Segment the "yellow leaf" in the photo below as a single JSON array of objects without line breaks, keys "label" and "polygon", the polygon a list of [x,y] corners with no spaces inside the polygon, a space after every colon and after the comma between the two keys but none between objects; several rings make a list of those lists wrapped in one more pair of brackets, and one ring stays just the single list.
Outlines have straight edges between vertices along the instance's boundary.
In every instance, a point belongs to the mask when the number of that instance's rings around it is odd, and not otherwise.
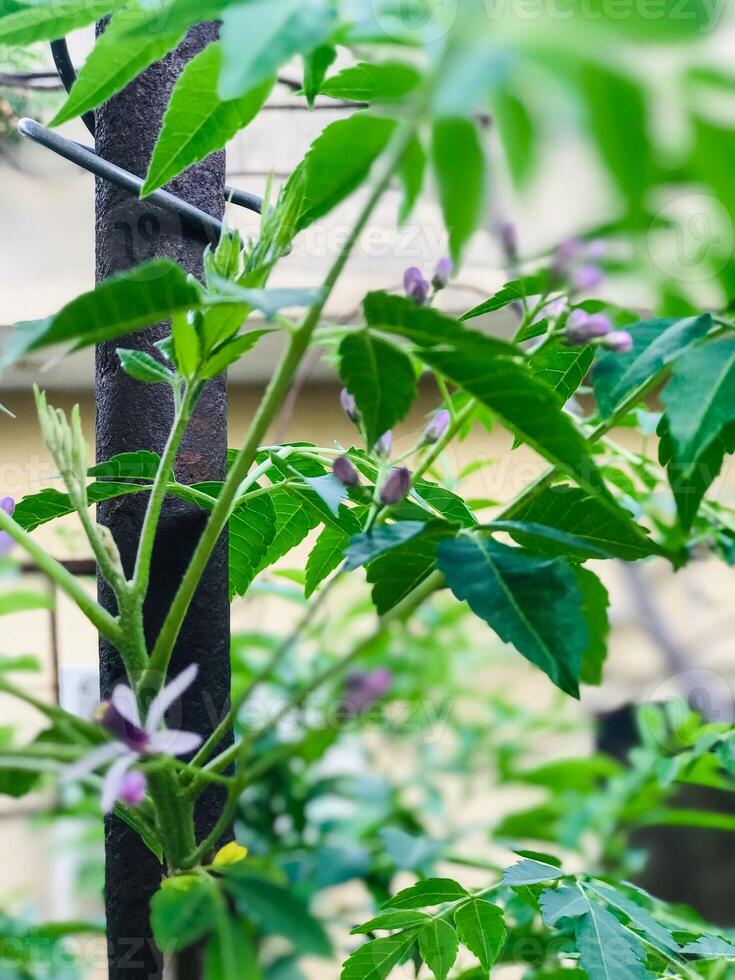
[{"label": "yellow leaf", "polygon": [[248,850],[242,846],[233,841],[221,848],[216,855],[213,862],[213,867],[226,867],[237,863],[241,861],[247,856]]}]

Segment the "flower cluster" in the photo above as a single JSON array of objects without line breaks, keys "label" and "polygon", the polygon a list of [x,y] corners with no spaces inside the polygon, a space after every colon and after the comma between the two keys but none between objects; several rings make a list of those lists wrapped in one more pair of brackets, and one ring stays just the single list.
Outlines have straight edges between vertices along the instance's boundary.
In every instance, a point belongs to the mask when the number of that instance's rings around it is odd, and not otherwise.
[{"label": "flower cluster", "polygon": [[443,257],[437,262],[431,282],[426,279],[420,269],[416,267],[409,267],[404,274],[404,291],[408,297],[421,306],[426,305],[430,300],[432,287],[435,293],[446,288],[453,273],[453,262],[447,257]]},{"label": "flower cluster", "polygon": [[579,346],[592,342],[596,342],[610,350],[619,353],[627,353],[633,349],[633,340],[629,332],[619,330],[615,330],[609,317],[601,313],[590,314],[579,308],[572,311],[567,319],[565,327],[565,335],[567,342],[570,346]]}]

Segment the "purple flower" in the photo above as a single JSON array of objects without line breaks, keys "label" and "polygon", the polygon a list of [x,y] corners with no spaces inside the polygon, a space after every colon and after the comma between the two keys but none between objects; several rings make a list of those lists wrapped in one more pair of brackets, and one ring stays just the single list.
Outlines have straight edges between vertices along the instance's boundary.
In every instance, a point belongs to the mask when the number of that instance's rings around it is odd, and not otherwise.
[{"label": "purple flower", "polygon": [[404,289],[407,296],[419,305],[425,305],[430,293],[430,285],[421,272],[417,267],[409,267],[404,274]]},{"label": "purple flower", "polygon": [[392,451],[393,439],[391,430],[388,430],[379,438],[375,444],[374,449],[375,454],[382,458],[386,459],[390,457]]},{"label": "purple flower", "polygon": [[382,504],[386,506],[392,506],[402,500],[408,493],[410,488],[411,476],[409,470],[402,467],[392,469],[381,487],[379,497]]},{"label": "purple flower", "polygon": [[433,288],[438,291],[444,289],[448,284],[454,270],[454,266],[452,260],[448,257],[442,257],[437,263],[432,281]]},{"label": "purple flower", "polygon": [[[15,544],[14,539],[6,532],[0,532],[0,558],[5,557],[13,548]],[[15,501],[10,496],[0,499],[0,508],[11,517],[15,508]]]},{"label": "purple flower", "polygon": [[360,482],[359,473],[347,455],[336,458],[333,464],[332,471],[336,479],[346,487],[354,487],[358,486]]},{"label": "purple flower", "polygon": [[600,313],[591,315],[580,309],[572,311],[566,322],[565,333],[567,342],[572,346],[585,344],[592,340],[607,335],[613,328],[611,321],[606,315]]},{"label": "purple flower", "polygon": [[607,242],[605,240],[597,238],[599,239],[593,239],[587,242],[584,247],[584,254],[587,259],[595,261],[598,261],[606,257],[608,250]]},{"label": "purple flower", "polygon": [[437,412],[425,428],[422,440],[422,445],[433,445],[443,438],[447,431],[451,422],[451,416],[448,410],[443,409]]},{"label": "purple flower", "polygon": [[551,266],[551,274],[553,279],[562,279],[566,277],[571,263],[580,253],[582,246],[578,239],[570,238],[561,243],[555,250]]},{"label": "purple flower", "polygon": [[353,396],[348,392],[346,388],[342,388],[340,395],[340,401],[342,409],[350,420],[356,424],[360,422],[360,414]]},{"label": "purple flower", "polygon": [[613,331],[606,336],[603,341],[603,346],[612,351],[618,353],[629,353],[633,348],[633,339],[630,333],[626,331]]},{"label": "purple flower", "polygon": [[111,735],[113,740],[93,749],[85,756],[65,769],[64,776],[66,780],[78,779],[90,774],[103,764],[111,762],[104,779],[101,803],[103,812],[109,812],[117,799],[135,805],[141,801],[145,792],[145,775],[132,770],[133,766],[146,756],[161,754],[176,756],[187,755],[198,747],[202,740],[198,733],[160,728],[165,714],[195,680],[199,668],[192,664],[161,690],[151,703],[144,723],[141,719],[134,693],[127,685],[121,684],[114,688],[110,701],[101,703],[96,713],[97,722]]},{"label": "purple flower", "polygon": [[605,278],[603,269],[594,264],[586,263],[579,266],[572,271],[570,278],[570,282],[574,290],[579,291],[587,291],[599,285]]},{"label": "purple flower", "polygon": [[512,263],[518,258],[518,233],[517,228],[512,222],[503,222],[499,229],[499,236],[501,245],[506,256]]},{"label": "purple flower", "polygon": [[385,668],[378,668],[369,672],[358,670],[351,672],[346,678],[341,710],[344,715],[353,717],[358,715],[371,705],[382,699],[388,692],[394,679],[391,671]]}]

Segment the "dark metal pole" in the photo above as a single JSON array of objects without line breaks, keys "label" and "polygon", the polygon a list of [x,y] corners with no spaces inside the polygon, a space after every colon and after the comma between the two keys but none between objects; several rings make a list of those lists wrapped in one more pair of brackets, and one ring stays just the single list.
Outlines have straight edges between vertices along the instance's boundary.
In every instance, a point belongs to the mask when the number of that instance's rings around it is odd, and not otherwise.
[{"label": "dark metal pole", "polygon": [[[161,882],[161,865],[124,823],[113,817],[106,824],[106,902],[111,980],[157,980],[161,974],[160,956],[152,943],[149,925],[149,899]],[[226,709],[229,697],[229,613],[226,540],[222,540],[214,553],[183,628],[171,665],[174,675],[192,662],[200,664],[200,676],[171,723],[207,735]],[[185,63],[216,38],[216,25],[198,25],[175,51],[153,66],[96,112],[96,149],[103,158],[136,175],[144,176],[171,90]],[[138,201],[106,180],[96,180],[96,273],[98,281],[153,257],[168,256],[199,277],[202,272],[202,241],[189,235],[177,217],[148,203]],[[121,371],[115,352],[118,342],[99,345],[96,358],[97,458],[101,461],[121,452],[144,449],[161,452],[172,420],[173,406],[169,388],[135,382]],[[148,640],[155,638],[205,521],[204,512],[174,500],[166,503],[156,543],[149,597],[144,610]],[[177,478],[185,483],[223,478],[226,446],[226,379],[218,378],[207,387],[175,466]],[[169,189],[218,219],[224,213],[224,154],[218,153],[181,175]],[[128,574],[132,568],[146,500],[129,497],[99,506],[99,520],[111,528]],[[122,677],[122,668],[116,653],[103,643],[100,650],[101,690],[105,696]],[[199,835],[213,825],[222,801],[217,791],[204,797],[197,815]],[[151,351],[153,342],[165,335],[167,325],[159,324],[128,339],[123,345]],[[114,605],[108,590],[102,584],[99,591],[106,606]]]}]

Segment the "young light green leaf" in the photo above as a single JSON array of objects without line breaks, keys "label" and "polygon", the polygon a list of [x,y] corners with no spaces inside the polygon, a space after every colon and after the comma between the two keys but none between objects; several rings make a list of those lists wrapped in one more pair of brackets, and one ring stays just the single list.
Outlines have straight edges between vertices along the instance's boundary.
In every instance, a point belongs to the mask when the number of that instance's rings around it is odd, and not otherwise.
[{"label": "young light green leaf", "polygon": [[404,195],[399,210],[398,219],[400,224],[405,223],[410,216],[424,186],[427,162],[427,156],[421,141],[417,136],[411,142],[401,162],[398,175],[403,187]]},{"label": "young light green leaf", "polygon": [[416,930],[409,930],[392,936],[379,938],[364,944],[354,951],[346,961],[342,970],[340,980],[384,980],[395,966],[402,961],[416,941]]},{"label": "young light green leaf", "polygon": [[99,478],[147,480],[154,480],[161,462],[160,456],[156,453],[142,450],[118,454],[89,468],[87,472],[88,476]]},{"label": "young light green leaf", "polygon": [[97,21],[113,10],[123,5],[124,0],[57,0],[55,2],[31,4],[0,18],[0,44],[8,46],[26,46],[39,41],[54,40],[65,36],[72,31]]},{"label": "young light green leaf", "polygon": [[673,444],[675,460],[686,476],[726,427],[735,421],[735,339],[725,339],[696,348],[675,362],[670,380],[661,396],[666,408],[668,432]]},{"label": "young light green leaf", "polygon": [[395,120],[361,113],[330,123],[313,143],[297,175],[304,183],[301,209],[297,223],[297,230],[302,230],[330,211],[363,183],[376,159],[385,148],[396,126]]},{"label": "young light green leaf", "polygon": [[[37,494],[25,496],[16,507],[13,516],[17,523],[29,532],[50,521],[73,513],[75,508],[67,494],[48,487]],[[150,491],[150,484],[140,485],[128,483],[102,482],[93,484],[87,487],[88,504],[91,504],[127,495]]]},{"label": "young light green leaf", "polygon": [[175,379],[175,374],[150,355],[141,351],[130,349],[118,348],[116,352],[120,360],[121,365],[126,374],[141,382],[151,384],[162,383],[171,384]]},{"label": "young light green leaf", "polygon": [[143,196],[164,185],[193,164],[202,161],[211,153],[222,148],[238,132],[246,127],[257,114],[268,97],[274,83],[274,77],[267,77],[239,97],[225,101],[219,98],[217,87],[222,61],[222,48],[219,42],[209,46],[188,63],[177,82],[170,99],[141,194]]},{"label": "young light green leaf", "polygon": [[454,915],[455,924],[461,941],[478,959],[483,969],[488,972],[501,952],[506,938],[506,929],[502,909],[482,899],[473,899],[458,908]]},{"label": "young light green leaf", "polygon": [[48,610],[53,609],[55,605],[54,599],[49,595],[43,592],[37,592],[29,590],[15,590],[0,593],[0,616],[16,613],[43,609]]},{"label": "young light green leaf", "polygon": [[645,954],[639,938],[623,926],[618,919],[605,909],[594,904],[590,904],[590,909],[577,919],[576,932],[576,943],[580,958],[580,963],[591,980],[645,980],[649,975],[641,962],[641,956]]},{"label": "young light green leaf", "polygon": [[418,934],[419,951],[428,968],[437,980],[445,980],[457,957],[458,951],[458,938],[455,930],[447,921],[434,917]]},{"label": "young light green leaf", "polygon": [[535,170],[538,159],[537,132],[532,118],[525,103],[505,85],[495,87],[491,97],[491,111],[498,130],[510,173],[515,187],[521,190],[526,187]]},{"label": "young light green leaf", "polygon": [[442,118],[433,123],[432,156],[446,228],[449,234],[450,251],[455,264],[459,264],[464,247],[480,223],[485,195],[485,159],[475,123],[470,120],[455,118]]},{"label": "young light green leaf", "polygon": [[339,348],[341,381],[354,397],[361,415],[369,449],[387,431],[404,418],[417,394],[416,376],[410,358],[394,344],[373,335],[368,329],[346,335]]},{"label": "young light green leaf", "polygon": [[208,357],[204,366],[199,373],[199,377],[204,380],[217,376],[255,347],[259,340],[271,331],[267,329],[248,331],[221,345]]},{"label": "young light green leaf", "polygon": [[628,353],[618,353],[599,349],[591,374],[596,398],[600,414],[605,418],[609,418],[621,402],[631,395],[689,347],[704,337],[711,330],[712,318],[708,313],[700,316],[681,319],[657,319],[641,322],[626,328],[633,338],[633,350]]},{"label": "young light green leaf", "polygon": [[260,310],[268,319],[274,318],[282,309],[312,306],[322,298],[321,290],[317,289],[289,288],[288,287],[259,289],[242,286],[237,283],[215,278],[210,284],[217,291],[208,295],[207,300],[209,304],[222,304],[226,306],[234,303],[241,304],[244,308]]},{"label": "young light green leaf", "polygon": [[421,77],[419,72],[413,66],[398,62],[391,61],[377,64],[362,62],[344,69],[324,82],[320,90],[322,95],[337,99],[371,103],[400,101],[417,87]]},{"label": "young light green leaf", "polygon": [[[543,559],[487,539],[463,536],[442,542],[438,549],[438,567],[444,573],[447,584],[458,599],[467,601],[471,609],[491,627],[503,641],[510,643],[527,659],[546,673],[555,684],[571,696],[578,697],[581,660],[589,641],[588,627],[581,610],[582,596],[571,567],[563,559]],[[544,595],[544,603],[538,603],[538,595]]]},{"label": "young light green leaf", "polygon": [[32,351],[58,344],[73,344],[76,349],[128,334],[197,306],[200,301],[199,287],[190,281],[181,267],[166,259],[157,259],[102,282],[97,288],[76,298],[55,315],[45,319],[17,324],[7,342],[2,363],[7,366]]},{"label": "young light green leaf", "polygon": [[328,70],[337,58],[337,49],[331,44],[322,44],[303,56],[304,65],[303,88],[308,103],[311,108],[320,91]]},{"label": "young light green leaf", "polygon": [[250,0],[250,2],[229,7],[224,11],[221,30],[223,61],[219,85],[219,96],[224,100],[235,99],[262,83],[295,55],[308,53],[328,39],[336,23],[336,14],[333,6],[325,0]]},{"label": "young light green leaf", "polygon": [[533,296],[540,295],[549,288],[549,278],[548,273],[541,273],[506,283],[499,291],[489,298],[467,312],[459,319],[463,321],[501,310],[512,303],[523,301]]},{"label": "young light green leaf", "polygon": [[201,355],[199,338],[194,325],[186,314],[178,313],[172,316],[172,333],[176,363],[179,373],[188,379],[193,378],[198,370]]},{"label": "young light green leaf", "polygon": [[507,884],[514,887],[536,884],[561,878],[565,875],[560,868],[528,858],[521,861],[507,868],[503,875],[503,881]]},{"label": "young light green leaf", "polygon": [[162,887],[151,899],[151,924],[157,946],[164,952],[174,952],[187,948],[214,928],[217,916],[217,904],[213,882],[203,880],[196,880],[185,890],[169,887]]},{"label": "young light green leaf", "polygon": [[380,930],[395,930],[423,926],[429,922],[430,918],[427,914],[414,910],[398,910],[381,914],[352,929],[350,934],[364,934]]},{"label": "young light green leaf", "polygon": [[382,907],[386,909],[413,909],[429,907],[448,902],[455,901],[468,895],[467,891],[457,882],[452,879],[444,878],[426,878],[399,892]]}]

